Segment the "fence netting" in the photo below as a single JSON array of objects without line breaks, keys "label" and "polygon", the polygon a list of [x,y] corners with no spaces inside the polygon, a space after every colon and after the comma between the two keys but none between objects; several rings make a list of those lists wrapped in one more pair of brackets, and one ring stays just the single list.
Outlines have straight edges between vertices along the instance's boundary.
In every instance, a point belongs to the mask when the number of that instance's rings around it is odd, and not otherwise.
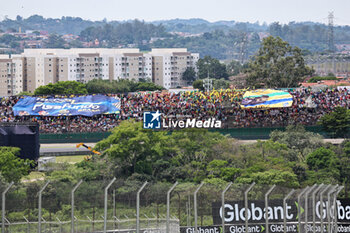
[{"label": "fence netting", "polygon": [[57,177],[56,181],[41,180],[16,184],[0,183],[0,190],[2,194],[1,211],[1,228],[3,232],[23,233],[40,232],[50,233],[77,232],[121,232],[192,233],[211,233],[228,232],[232,233],[293,232],[308,233],[312,232],[323,233],[350,232],[350,200],[337,198],[343,186],[333,185],[315,185],[297,189],[277,185],[247,184],[241,184],[222,182],[184,183],[147,182],[143,181],[115,179],[75,181],[71,178],[56,173]]}]

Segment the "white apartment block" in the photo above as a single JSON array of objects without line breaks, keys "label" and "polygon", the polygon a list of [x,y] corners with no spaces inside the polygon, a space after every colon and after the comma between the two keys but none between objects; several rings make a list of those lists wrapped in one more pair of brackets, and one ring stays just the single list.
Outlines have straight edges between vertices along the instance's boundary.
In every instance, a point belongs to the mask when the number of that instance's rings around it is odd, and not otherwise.
[{"label": "white apartment block", "polygon": [[186,48],[172,48],[170,49],[152,49],[151,54],[153,58],[153,82],[164,87],[168,89],[186,85],[186,83],[182,79],[182,75],[188,67],[192,67],[198,72],[196,64],[199,58],[199,53],[192,53],[188,52]]},{"label": "white apartment block", "polygon": [[155,83],[168,89],[183,85],[182,79],[182,74],[188,66],[196,68],[196,64],[199,58],[199,54],[188,53],[186,49],[153,49],[148,53],[143,53],[134,48],[118,49],[96,48],[76,48],[72,49],[25,49],[21,55],[16,55],[12,56],[4,55],[0,56],[0,96],[14,95],[24,91],[32,92],[40,86],[61,81],[78,81],[84,83],[94,79],[111,80],[116,80],[125,79],[138,81],[140,79],[152,80]]},{"label": "white apartment block", "polygon": [[22,57],[17,55],[12,57],[8,55],[0,55],[0,96],[9,96],[18,94],[23,91],[24,87],[24,60]]}]

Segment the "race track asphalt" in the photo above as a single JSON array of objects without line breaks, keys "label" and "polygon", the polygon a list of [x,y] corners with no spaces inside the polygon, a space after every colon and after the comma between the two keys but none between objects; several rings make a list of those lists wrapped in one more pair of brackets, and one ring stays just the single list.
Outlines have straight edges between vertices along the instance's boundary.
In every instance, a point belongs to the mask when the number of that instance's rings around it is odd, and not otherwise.
[{"label": "race track asphalt", "polygon": [[[86,153],[90,151],[89,150],[82,146],[78,148],[76,148],[76,145],[78,144],[72,143],[63,143],[61,144],[41,144],[40,147],[40,154],[42,155],[46,153],[58,153],[64,155],[64,153],[70,154],[73,152],[77,154],[79,154],[80,151],[82,155]],[[88,143],[85,145],[92,147],[94,147],[96,143]]]},{"label": "race track asphalt", "polygon": [[[65,152],[67,155],[72,154],[77,154],[82,153],[80,154],[85,154],[89,152],[89,150],[82,146],[78,148],[75,148],[77,144],[73,143],[59,143],[55,144],[41,144],[40,148],[40,152],[41,156],[49,155],[50,154],[56,153],[60,155],[65,155]],[[324,139],[324,142],[329,142],[333,144],[339,144],[345,139]],[[258,140],[238,140],[237,143],[243,144],[247,144],[256,142]],[[86,143],[86,145],[92,147],[92,148],[97,144],[95,143]]]}]

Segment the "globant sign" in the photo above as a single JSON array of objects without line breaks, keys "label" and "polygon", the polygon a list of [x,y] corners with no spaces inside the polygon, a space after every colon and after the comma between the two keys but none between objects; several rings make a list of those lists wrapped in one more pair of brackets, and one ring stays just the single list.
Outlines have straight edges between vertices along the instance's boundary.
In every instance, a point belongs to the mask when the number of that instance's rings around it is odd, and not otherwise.
[{"label": "globant sign", "polygon": [[[315,208],[313,208],[312,200],[309,198],[307,208],[308,217],[305,216],[306,211],[304,202],[300,204],[295,200],[287,200],[286,205],[284,210],[283,200],[270,200],[268,208],[265,208],[265,202],[262,200],[256,200],[248,201],[248,207],[246,211],[244,201],[236,201],[226,202],[223,210],[221,201],[212,203],[213,226],[199,226],[198,231],[204,233],[246,233],[244,232],[255,233],[261,233],[266,232],[266,227],[268,227],[270,233],[279,233],[288,232],[295,233],[299,232],[299,221],[300,219],[302,231],[308,233],[316,232],[321,233],[323,228],[323,232],[328,232],[329,225],[334,231],[335,227],[339,233],[350,233],[350,199],[339,199],[334,202],[326,200],[322,202],[319,200],[315,201]],[[182,233],[194,233],[194,229],[190,227],[184,227],[180,229]],[[226,229],[222,229],[222,219],[224,219]],[[247,231],[245,226],[246,216],[248,221],[248,227]],[[266,226],[266,216],[268,219],[269,224]],[[315,225],[313,222],[313,217],[315,220]],[[286,220],[286,226],[283,225]],[[337,224],[334,223],[337,219]]]}]

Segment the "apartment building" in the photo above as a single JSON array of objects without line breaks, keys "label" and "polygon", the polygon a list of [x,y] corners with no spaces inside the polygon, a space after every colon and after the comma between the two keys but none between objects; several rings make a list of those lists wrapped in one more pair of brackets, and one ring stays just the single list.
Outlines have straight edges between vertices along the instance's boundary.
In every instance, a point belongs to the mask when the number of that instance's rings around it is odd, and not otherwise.
[{"label": "apartment building", "polygon": [[0,96],[14,95],[24,91],[32,93],[40,86],[61,81],[77,81],[86,83],[93,79],[112,80],[128,79],[137,81],[141,79],[149,80],[168,89],[174,87],[181,86],[185,84],[182,80],[182,74],[188,66],[196,68],[196,63],[200,55],[187,52],[187,49],[154,49],[150,52],[144,53],[134,48],[118,49],[96,48],[75,48],[73,49],[25,49],[21,55],[16,55],[11,57],[7,55],[0,56],[0,84],[7,84],[5,85],[0,85]]},{"label": "apartment building", "polygon": [[39,86],[60,81],[78,81],[84,83],[94,79],[113,80],[123,79],[138,80],[141,78],[152,80],[152,57],[147,54],[140,53],[138,49],[124,49],[84,48],[82,49],[26,49],[22,55],[26,58],[26,63],[28,68],[27,77],[28,82],[27,91],[32,92]]},{"label": "apartment building", "polygon": [[0,97],[3,96],[7,96],[14,95],[18,94],[23,91],[24,81],[24,70],[25,72],[24,65],[24,61],[23,57],[19,56],[0,55]]},{"label": "apartment building", "polygon": [[152,49],[151,54],[153,58],[153,64],[152,68],[153,72],[153,82],[164,87],[168,89],[186,85],[186,82],[182,80],[182,75],[186,69],[190,67],[194,68],[197,73],[197,68],[196,64],[199,58],[199,53],[192,53],[188,52],[186,48],[177,48],[165,49]]}]

